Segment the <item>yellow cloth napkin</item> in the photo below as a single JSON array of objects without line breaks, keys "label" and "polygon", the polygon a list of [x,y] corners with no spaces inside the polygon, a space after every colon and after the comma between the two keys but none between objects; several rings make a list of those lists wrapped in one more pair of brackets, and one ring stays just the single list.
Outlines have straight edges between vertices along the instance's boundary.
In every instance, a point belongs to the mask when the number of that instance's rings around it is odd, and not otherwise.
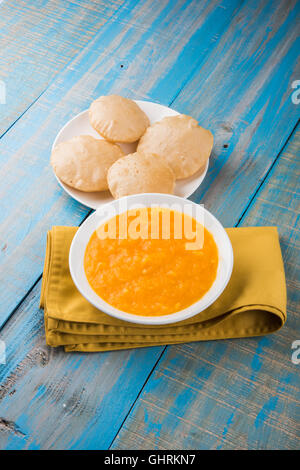
[{"label": "yellow cloth napkin", "polygon": [[255,336],[271,333],[279,329],[286,321],[286,290],[283,263],[276,227],[252,227],[227,229],[234,250],[234,266],[232,276],[224,292],[208,309],[189,319],[174,324],[150,327],[118,320],[96,309],[78,292],[70,276],[68,258],[70,245],[77,228],[55,226],[47,235],[47,244],[41,294],[40,307],[44,309],[46,340],[49,346],[64,346],[66,351],[84,351],[88,352],[113,350],[205,340]]}]

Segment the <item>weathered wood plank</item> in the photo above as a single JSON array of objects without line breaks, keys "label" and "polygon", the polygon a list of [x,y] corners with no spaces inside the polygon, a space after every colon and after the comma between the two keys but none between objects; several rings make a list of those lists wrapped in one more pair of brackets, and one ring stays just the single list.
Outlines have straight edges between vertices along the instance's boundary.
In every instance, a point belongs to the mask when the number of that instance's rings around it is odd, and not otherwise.
[{"label": "weathered wood plank", "polygon": [[[222,221],[228,225],[235,225],[236,216],[252,197],[255,190],[264,179],[278,153],[293,130],[299,117],[299,108],[292,103],[291,96],[294,90],[290,85],[300,74],[298,55],[300,41],[295,27],[300,11],[300,4],[295,2],[250,2],[245,3],[232,21],[232,26],[222,36],[212,54],[208,56],[201,69],[201,74],[197,72],[175,100],[177,110],[194,116],[210,128],[215,136],[214,154],[209,173],[203,183],[193,196],[193,200],[204,203]],[[240,198],[241,192],[246,194]]]},{"label": "weathered wood plank", "polygon": [[[106,360],[115,362],[114,370],[126,379],[128,385],[124,390],[123,377],[115,389],[110,385],[111,379],[106,380],[107,374],[111,374],[111,365],[99,372],[99,355],[69,355],[56,351],[50,353],[50,361],[46,376],[42,377],[44,369],[31,360],[39,355],[39,348],[44,345],[42,319],[42,312],[38,312],[39,283],[0,333],[8,346],[8,364],[1,370],[2,392],[2,403],[6,402],[0,413],[2,420],[1,446],[8,448],[39,447],[45,448],[78,447],[108,447],[151,369],[159,356],[160,348],[147,349],[140,356],[136,351],[108,354]],[[41,167],[31,178],[31,182],[42,177],[39,188],[33,192],[22,177],[21,182],[23,197],[28,190],[30,194],[31,207],[20,205],[20,197],[10,192],[11,203],[18,203],[18,216],[27,222],[25,229],[20,220],[21,230],[15,241],[21,245],[20,254],[24,262],[24,251],[31,254],[32,259],[20,276],[24,280],[13,287],[14,293],[28,279],[32,280],[41,268],[43,254],[41,249],[43,234],[51,223],[79,223],[87,212],[61,194],[49,173],[48,163],[50,142],[62,123],[73,114],[86,107],[91,97],[79,94],[78,90],[84,90],[96,96],[100,91],[98,86],[99,76],[104,76],[108,69],[120,90],[120,83],[136,89],[135,95],[142,96],[146,89],[139,83],[140,77],[133,68],[126,68],[126,57],[138,57],[141,62],[136,65],[138,71],[142,70],[149,52],[147,45],[152,38],[145,31],[145,24],[149,26],[149,17],[156,24],[153,33],[157,42],[161,37],[169,38],[169,48],[165,40],[163,57],[156,42],[153,66],[147,70],[159,79],[162,73],[175,65],[180,49],[175,45],[187,43],[198,27],[196,14],[205,16],[216,35],[220,34],[234,11],[232,1],[225,11],[215,11],[211,3],[171,3],[168,15],[166,9],[167,4],[160,4],[155,13],[149,16],[149,5],[153,4],[149,2],[140,10],[132,12],[132,18],[127,17],[118,38],[119,23],[108,29],[61,77],[60,81],[46,92],[42,99],[32,107],[27,116],[28,122],[21,120],[12,131],[23,136],[25,143],[21,150],[18,144],[6,154],[7,160],[13,153],[20,169],[19,178],[29,171],[21,156],[31,157],[30,165]],[[189,74],[189,67],[195,66],[191,60],[183,72],[181,66],[174,71],[174,88],[171,83],[166,98],[170,102]],[[74,391],[74,376],[78,377],[80,396],[86,394],[86,399],[80,412],[86,416],[86,420],[79,416],[72,407]],[[92,376],[99,377],[96,389],[101,390],[99,400],[93,405],[90,400],[95,386],[88,385]],[[13,403],[20,389],[24,400],[19,401],[21,408],[15,408],[16,413],[10,414],[9,403]],[[60,396],[65,397],[62,405],[72,403],[62,420],[61,407],[57,405]],[[57,354],[61,355],[62,378],[57,379],[58,366],[54,358]],[[116,47],[125,65],[123,71],[114,60]],[[208,36],[204,27],[202,43],[208,45],[216,38]],[[15,229],[4,233],[15,238],[18,220],[12,219]],[[51,410],[52,419],[41,418],[42,410]],[[175,21],[180,11],[185,23],[184,28]],[[39,424],[46,421],[45,434],[38,432]],[[130,372],[129,361],[133,364],[140,363],[142,374],[134,366]],[[106,56],[108,44],[113,40],[111,57]],[[6,142],[13,146],[13,139],[9,132],[5,137]],[[102,56],[95,66],[95,50]],[[105,84],[107,92],[113,88],[113,82]],[[128,42],[119,46],[126,33]],[[43,394],[43,385],[46,379],[49,384]],[[10,249],[9,244],[3,244],[4,252]],[[136,51],[135,41],[139,41],[140,51]],[[4,205],[3,209],[10,216],[9,208]],[[118,409],[113,403],[117,400],[121,404]],[[36,137],[40,125],[45,127]],[[30,229],[36,227],[36,238]],[[64,431],[72,427],[74,434]],[[63,421],[64,425],[61,429],[57,424]],[[35,421],[35,432],[30,428]],[[39,411],[36,407],[37,403],[42,404]],[[28,328],[23,327],[29,318]],[[198,31],[197,41],[202,37]],[[126,392],[120,396],[119,389]],[[106,416],[102,414],[104,408],[107,412]],[[45,220],[40,224],[41,215]],[[42,406],[46,398],[47,406]],[[70,91],[71,83],[75,89]],[[47,119],[51,111],[51,120]],[[14,282],[19,282],[16,275]],[[82,84],[88,82],[86,88]]]},{"label": "weathered wood plank", "polygon": [[53,0],[47,1],[37,0],[33,1],[17,0],[0,2],[0,79],[6,84],[6,105],[0,105],[0,136],[21,116],[45,90],[55,77],[88,43],[105,23],[118,9],[123,0],[114,0],[109,2],[84,0],[79,2]]},{"label": "weathered wood plank", "polygon": [[[189,27],[180,38],[181,25],[172,23],[172,16],[169,12],[169,23],[165,26],[164,19],[166,15],[159,12],[160,19],[154,18],[155,27],[151,34],[143,29],[144,20],[148,17],[145,6],[142,15],[134,16],[138,11],[132,12],[133,18],[124,20],[126,33],[122,37],[108,26],[103,37],[97,37],[95,41],[72,65],[30,110],[28,123],[21,119],[16,127],[17,133],[7,133],[9,149],[5,156],[4,165],[9,159],[13,153],[20,169],[15,179],[6,171],[4,183],[11,178],[10,185],[16,188],[16,181],[21,186],[18,194],[9,189],[9,180],[4,192],[17,207],[11,220],[16,224],[15,230],[9,231],[10,223],[4,225],[8,240],[12,237],[11,246],[7,245],[3,252],[11,250],[9,256],[15,260],[19,259],[20,265],[15,261],[14,270],[8,273],[14,286],[6,285],[14,294],[19,288],[21,296],[24,283],[26,289],[39,272],[42,262],[42,241],[43,234],[50,224],[69,222],[69,224],[80,222],[86,211],[82,208],[78,211],[79,206],[60,194],[49,176],[48,158],[49,142],[64,121],[74,113],[84,108],[89,100],[101,92],[120,91],[132,96],[152,98],[152,90],[158,93],[158,82],[173,68],[174,78],[167,89],[165,81],[161,98],[154,94],[154,98],[167,104],[173,101],[185,82],[194,74],[194,81],[202,75],[202,68],[208,61],[215,68],[212,58],[217,50],[219,41],[215,42],[214,31],[231,30],[231,35],[226,42],[236,40],[235,32],[238,25],[249,17],[249,13],[258,16],[261,8],[256,3],[251,7],[244,7],[239,22],[235,23],[235,16],[230,24],[228,20],[229,8],[233,2],[227,3],[228,9],[217,14],[215,6],[210,10],[206,20],[202,23],[204,14],[211,4],[201,4],[202,11],[198,10],[199,18],[195,18],[195,8],[198,4],[192,4],[193,11],[189,10],[190,2],[181,8],[186,12],[185,23],[190,19]],[[135,367],[123,370],[124,351],[105,356],[119,366],[118,377],[127,377],[129,386],[124,388],[121,378],[117,389],[105,388],[105,406],[112,409],[117,401],[124,410],[119,416],[102,415],[102,401],[94,402],[94,386],[87,383],[98,374],[97,366],[103,355],[68,355],[55,351],[53,355],[62,354],[63,368],[60,383],[56,378],[56,363],[50,355],[50,364],[46,371],[51,375],[44,377],[42,369],[34,367],[34,372],[31,372],[31,366],[25,367],[25,373],[18,375],[24,361],[28,363],[41,345],[42,331],[41,312],[37,313],[39,286],[38,284],[6,325],[0,334],[9,346],[8,363],[2,372],[0,365],[1,380],[16,384],[14,388],[5,388],[0,408],[0,416],[11,424],[2,430],[3,446],[12,448],[31,446],[46,448],[49,444],[53,448],[69,447],[82,448],[107,446],[116,431],[116,420],[121,423],[145,379],[158,358],[162,347],[145,351],[145,359],[140,359],[144,367],[143,373],[136,373]],[[235,197],[245,201],[245,205],[235,212],[224,214],[222,220],[231,224],[239,219],[247,205],[249,199],[259,184],[259,175],[251,173],[249,180],[242,179],[243,187],[239,187],[241,170],[237,159],[235,159],[230,179],[228,176],[230,160],[222,170],[227,185],[230,180],[236,189]],[[80,411],[81,415],[88,416],[86,422],[71,409],[61,420],[61,408],[56,404],[62,392],[65,404],[71,402],[74,391],[72,381],[74,376],[82,394],[86,393],[86,399]],[[214,94],[215,104],[206,115],[207,122],[214,113],[222,120],[230,103],[226,102],[226,107],[222,107],[222,96],[226,95],[227,88],[220,87]],[[275,25],[275,37],[282,21],[285,25],[287,20],[281,12],[282,2],[271,12],[269,3],[269,13],[262,26]],[[282,141],[282,137],[274,134],[266,152],[265,159],[266,168],[270,166]],[[295,109],[288,103],[283,111],[278,114],[278,120],[285,122],[285,134],[295,121]],[[217,132],[216,152],[223,163],[235,149],[233,145],[225,158],[222,148],[223,143],[227,143],[228,135],[224,130]],[[253,147],[249,147],[247,139],[243,141],[239,135],[235,140],[242,144],[244,155],[252,156],[252,149],[258,149],[261,144],[261,134],[253,132]],[[242,39],[244,46],[255,36],[254,44],[266,34],[256,26],[248,30],[248,34]],[[187,44],[182,56],[176,41],[185,40],[188,30],[192,36],[185,41],[195,41],[189,50]],[[197,96],[197,107],[209,105],[210,98],[203,84],[201,99]],[[141,81],[142,72],[147,65],[147,77],[157,74],[151,82],[152,89],[146,88]],[[98,383],[98,390],[102,393],[106,375],[110,373],[110,368],[102,370],[101,379]],[[210,205],[210,195],[205,202],[213,211],[217,212],[220,202],[217,197]],[[281,74],[282,57],[278,61],[268,73]],[[155,51],[152,55],[150,65],[146,59],[149,55],[149,43],[153,38]],[[222,190],[222,197],[235,204],[231,192]],[[125,66],[121,72],[116,57],[117,47]],[[253,66],[251,52],[248,48],[244,60]],[[138,351],[130,351],[129,356],[133,362],[140,357]],[[37,387],[44,384],[47,379],[48,388],[37,395]],[[26,158],[31,157],[31,165],[34,169],[34,176],[26,166]],[[231,74],[232,86],[240,79],[237,69],[235,74]],[[27,203],[20,204],[21,194],[24,199],[32,201],[32,209],[27,208]],[[286,38],[284,34],[277,43],[276,50],[280,50]],[[164,38],[164,32],[166,37],[170,34],[169,50],[160,38]],[[17,392],[22,389],[23,400],[14,401]],[[4,298],[9,310],[15,300],[12,295],[10,301]],[[15,242],[22,244],[22,248],[13,254]],[[195,47],[203,43],[204,52],[202,56]],[[228,57],[224,57],[219,66],[221,70],[226,64]],[[23,138],[24,146],[15,143],[18,136]],[[126,401],[120,390],[128,392],[130,400]],[[64,429],[74,429],[69,440]],[[187,55],[187,67],[183,69],[183,54]],[[35,180],[40,186],[33,191],[30,187]],[[264,58],[271,52],[268,48],[261,51]],[[219,169],[217,161],[213,160],[213,172]],[[272,100],[264,89],[263,100]],[[294,65],[294,55],[288,65],[290,71]],[[24,251],[30,254],[30,260],[24,260]],[[254,152],[256,158],[263,159],[263,154]],[[3,206],[7,218],[9,214],[8,206]],[[30,181],[24,181],[24,175],[30,175]],[[250,74],[249,81],[255,81],[256,77]],[[269,118],[269,114],[263,114],[264,122]],[[175,57],[171,58],[173,49],[177,51]],[[288,23],[290,29],[294,23],[289,19]],[[107,53],[108,42],[111,49],[111,54]],[[43,415],[43,419],[38,419],[39,412]],[[178,9],[178,4],[172,3],[173,7]],[[18,338],[17,343],[12,342],[14,337]],[[189,100],[194,99],[189,91]],[[57,423],[61,424],[56,434]],[[207,21],[211,22],[207,32]],[[8,270],[12,261],[5,266]],[[199,63],[194,66],[199,55]],[[244,128],[239,128],[239,132],[244,132]],[[251,167],[256,163],[251,159]],[[96,52],[100,59],[95,60]],[[161,53],[162,43],[165,48]],[[130,64],[134,57],[136,62]],[[38,159],[31,155],[39,155]],[[21,437],[24,433],[28,438]],[[197,432],[194,428],[194,438]],[[55,439],[50,437],[55,433]],[[198,32],[197,21],[200,25]],[[121,42],[126,38],[126,43]],[[183,95],[178,97],[183,100]]]},{"label": "weathered wood plank", "polygon": [[43,312],[38,309],[40,286],[40,282],[29,295],[18,312],[8,323],[0,337],[6,344],[7,365],[0,365],[1,384],[0,389],[0,449],[68,449],[77,448],[92,449],[99,448],[104,449],[109,447],[137,394],[159,356],[160,348],[155,348],[99,354],[65,354],[61,347],[56,349],[45,346]]},{"label": "weathered wood plank", "polygon": [[[155,98],[167,104],[173,100],[194,69],[196,62],[199,67],[204,57],[198,54],[196,47],[200,42],[205,50],[209,50],[226,27],[240,1],[206,2],[189,1],[167,2],[132,2],[132,9],[128,9],[129,2],[118,11],[118,19],[103,26],[97,36],[66,69],[24,116],[1,140],[1,165],[0,169],[1,195],[0,207],[2,218],[0,227],[2,238],[0,265],[1,304],[0,325],[4,322],[42,272],[46,231],[53,225],[78,225],[87,213],[86,209],[62,193],[53,176],[49,161],[51,145],[60,127],[69,119],[83,109],[87,108],[92,100],[102,93],[118,92],[139,98],[151,98],[151,86],[155,86]],[[172,69],[173,79],[167,91],[164,85],[160,96],[158,92],[158,83]],[[186,46],[190,51],[183,70],[181,52]]]},{"label": "weathered wood plank", "polygon": [[299,365],[293,364],[291,358],[293,341],[299,339],[300,301],[300,244],[299,221],[300,197],[299,184],[300,128],[276,163],[241,221],[242,226],[263,225],[278,225],[286,273],[288,296],[288,321],[280,331],[268,337],[188,344],[168,347],[112,446],[113,449],[167,448],[176,449],[299,449],[300,391]]},{"label": "weathered wood plank", "polygon": [[[153,377],[154,385],[148,391],[149,381],[140,401],[112,448],[178,448],[239,447],[248,446],[248,432],[252,431],[252,441],[261,437],[260,444],[265,446],[265,435],[273,445],[274,432],[279,436],[282,447],[293,447],[295,440],[293,433],[297,424],[297,366],[290,364],[290,345],[295,338],[297,298],[289,302],[289,317],[287,325],[273,337],[238,341],[210,342],[172,347],[163,363]],[[7,367],[0,366],[2,388],[0,390],[0,417],[9,422],[9,426],[2,426],[0,434],[0,448],[106,448],[113,433],[126,415],[138,387],[142,385],[152,365],[149,359],[151,355],[154,364],[162,348],[106,353],[104,360],[102,354],[85,355],[81,354],[69,355],[57,350],[49,350],[44,343],[42,312],[37,310],[40,287],[38,283],[16,314],[7,324],[0,336],[7,343]],[[295,151],[299,145],[299,138],[289,146],[258,196],[257,201],[269,207],[270,218],[265,219],[261,206],[258,212],[259,216],[249,217],[249,225],[277,223],[279,216],[282,220],[281,241],[290,233],[290,227],[297,229],[294,212],[297,202],[297,195],[294,190],[297,174],[295,170]],[[290,236],[283,252],[286,267],[292,266],[291,278],[287,269],[289,300],[294,281],[299,278],[294,270],[295,253],[291,249],[291,241],[296,241]],[[205,419],[214,409],[220,428],[211,430],[214,415],[210,415],[208,428]],[[106,373],[112,378],[117,373],[118,386],[110,390],[110,381],[106,382]],[[278,187],[287,196],[286,203],[292,210],[286,210],[278,194]],[[244,427],[245,412],[250,413],[250,420],[254,420],[254,426]],[[277,430],[278,410],[284,413],[281,420],[284,430]],[[194,419],[178,416],[179,411],[185,415],[188,403],[192,407],[189,413]],[[170,429],[165,425],[167,411],[165,407],[170,405],[168,419],[173,419]],[[273,411],[268,407],[278,401],[273,396],[283,402]],[[162,380],[168,381],[165,393],[160,386]],[[156,407],[149,400],[155,393]],[[106,399],[106,414],[100,399]],[[258,399],[266,403],[259,408],[257,404]],[[163,411],[159,410],[161,402],[156,393],[163,401]],[[135,369],[140,363],[143,374]],[[127,360],[135,365],[127,369]],[[113,432],[108,435],[105,423]],[[279,369],[280,373],[274,373],[274,365]],[[124,379],[122,369],[128,382],[124,385]],[[265,185],[270,196],[265,196]],[[280,204],[280,215],[275,209]],[[287,163],[282,167],[283,159]],[[172,434],[172,443],[168,440]],[[99,390],[100,398],[95,392]]]},{"label": "weathered wood plank", "polygon": [[[215,43],[215,35],[207,36],[207,29],[212,29],[218,17],[222,25],[215,26],[217,32],[226,26],[232,10],[215,9],[210,5],[202,4],[197,19],[194,4],[185,5],[181,14],[185,24],[189,25],[189,33],[174,21],[179,9],[173,1],[172,15],[167,15],[165,4],[161,4],[160,10],[156,10],[157,18],[152,16],[154,53],[148,67],[150,33],[145,33],[141,26],[149,23],[149,12],[145,6],[132,10],[130,17],[125,9],[126,27],[120,33],[117,20],[113,25],[106,25],[97,39],[31,109],[24,120],[2,140],[2,156],[4,164],[0,172],[2,182],[2,212],[4,220],[0,230],[7,235],[0,262],[6,277],[2,283],[5,301],[3,307],[5,319],[17,304],[15,290],[19,289],[19,299],[23,296],[41,272],[44,241],[43,236],[50,224],[78,223],[86,213],[85,209],[64,196],[57,188],[55,181],[52,177],[48,159],[51,142],[60,126],[71,116],[85,107],[94,96],[113,90],[140,97],[144,96],[149,84],[142,79],[146,64],[148,68],[146,76],[158,82],[173,69],[173,79],[166,95],[166,86],[162,80],[162,101],[167,103],[173,101],[180,87],[194,71],[196,61],[204,65],[193,81],[199,95],[198,100],[192,97],[191,87],[187,89],[187,110],[213,129],[216,136],[215,152],[207,179],[193,198],[197,201],[203,201],[222,219],[224,211],[230,209],[232,215],[241,210],[243,199],[235,196],[242,186],[249,188],[245,198],[249,199],[276,155],[295,122],[297,112],[290,99],[290,88],[281,78],[282,74],[292,74],[296,57],[294,50],[295,33],[293,27],[295,13],[291,6],[282,12],[282,3],[275,10],[273,2],[267,2],[264,10],[258,5],[255,13],[262,26],[260,30],[254,22],[245,32],[241,54],[244,48],[243,63],[249,63],[249,79],[244,72],[244,81],[238,80],[231,71],[225,89],[220,85],[213,94],[215,102],[212,108],[211,94],[205,92],[207,86],[197,82],[203,77],[202,68],[210,64],[211,74],[215,73],[215,59],[227,71],[229,59],[228,54],[221,55],[224,48],[236,41],[236,28],[250,16],[251,8],[246,5],[233,17],[232,26],[228,27],[224,42],[223,35],[219,42],[221,46]],[[266,84],[270,78],[278,85],[277,91],[272,94],[267,86],[262,88],[259,107],[253,90],[249,96],[248,89],[255,90],[261,78],[253,72],[253,48],[262,41],[268,25],[272,25],[272,36],[276,42],[275,51],[281,51],[288,37],[290,63],[279,55],[279,62],[273,62],[264,78]],[[240,98],[247,103],[246,109],[252,109],[252,123],[246,127],[245,116],[236,111],[233,119],[227,120],[233,104],[237,110]],[[273,56],[274,43],[269,42],[271,49],[265,48],[261,51],[258,71],[266,64],[271,51]],[[269,127],[275,114],[272,109],[282,94],[285,98],[280,109],[281,118]],[[180,49],[188,44],[191,48],[183,71]],[[235,87],[237,82],[239,86],[232,98],[232,105],[227,102],[222,105],[228,89]],[[196,46],[201,43],[205,50],[215,45],[208,55],[199,56]],[[115,61],[115,48],[125,65],[122,70]],[[180,110],[185,111],[181,104],[186,94],[180,94],[178,98]],[[160,37],[172,39],[162,47]],[[270,140],[269,133],[273,127],[278,131]],[[234,68],[234,57],[230,64],[239,77],[239,71]],[[158,96],[158,84],[154,88],[154,97]],[[130,63],[135,56],[135,61],[126,69],[126,60]],[[32,257],[24,261],[24,251]],[[31,201],[30,216],[27,207],[27,201]],[[251,99],[255,100],[253,108],[248,107]],[[234,222],[233,218],[227,221],[228,226]],[[118,21],[123,21],[121,9]],[[226,186],[227,197],[222,197]],[[245,112],[244,107],[240,104],[241,112]],[[229,133],[232,137],[229,145],[228,137]],[[223,148],[224,143],[228,144],[228,149]],[[218,119],[222,112],[224,119]],[[15,247],[22,242],[22,247]],[[206,20],[203,24],[204,13]]]}]

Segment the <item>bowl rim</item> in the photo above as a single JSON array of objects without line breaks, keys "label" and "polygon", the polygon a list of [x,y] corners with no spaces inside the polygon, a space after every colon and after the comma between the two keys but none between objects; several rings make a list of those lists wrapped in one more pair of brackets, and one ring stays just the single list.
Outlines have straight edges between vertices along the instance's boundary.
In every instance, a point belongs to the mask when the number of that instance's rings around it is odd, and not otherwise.
[{"label": "bowl rim", "polygon": [[[203,206],[192,201],[181,197],[163,193],[142,193],[120,198],[100,206],[100,208],[87,217],[83,223],[81,224],[72,240],[69,252],[69,268],[72,279],[77,289],[89,303],[102,312],[125,322],[148,325],[163,325],[173,323],[177,323],[192,317],[202,312],[215,302],[225,289],[230,279],[232,273],[234,257],[231,242],[223,226],[214,215]],[[167,202],[171,201],[175,202],[179,200],[187,204],[191,204],[204,211],[213,222],[213,224],[221,231],[227,246],[228,263],[226,275],[222,281],[221,286],[216,292],[212,294],[213,288],[216,282],[218,275],[209,290],[197,301],[184,309],[178,311],[167,315],[149,316],[137,315],[120,310],[107,303],[89,286],[89,288],[97,298],[97,302],[89,294],[82,285],[75,272],[76,268],[74,261],[78,242],[88,224],[98,215],[98,211],[104,211],[109,206],[113,206],[125,200],[138,204],[145,198],[159,197]],[[102,221],[94,225],[94,227],[85,237],[85,242],[84,252],[92,234],[104,221],[109,219],[104,217]],[[218,249],[219,255],[219,259],[218,270],[220,265],[220,247],[212,234]],[[81,267],[87,283],[88,283],[83,265]],[[205,301],[206,294],[210,294],[210,299]],[[200,303],[204,304],[202,308],[197,307]],[[164,202],[152,204],[158,206]],[[145,206],[150,207],[151,202]],[[122,213],[117,211],[115,215]]]}]

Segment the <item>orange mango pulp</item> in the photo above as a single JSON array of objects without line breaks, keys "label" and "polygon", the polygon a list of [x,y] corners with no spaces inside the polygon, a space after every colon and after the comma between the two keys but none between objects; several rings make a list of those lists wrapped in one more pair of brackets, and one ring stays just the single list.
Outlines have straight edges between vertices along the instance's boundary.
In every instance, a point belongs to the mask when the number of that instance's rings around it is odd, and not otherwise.
[{"label": "orange mango pulp", "polygon": [[[199,300],[211,287],[216,277],[218,264],[218,249],[211,233],[190,216],[165,208],[142,208],[137,212],[132,210],[111,219],[93,233],[87,245],[84,258],[84,268],[89,283],[93,290],[105,301],[120,310],[137,315],[154,316],[166,315],[184,309]],[[195,241],[197,233],[202,235],[202,248],[190,244]],[[185,233],[184,227],[189,223],[194,235],[192,239],[190,232]],[[115,227],[115,231],[109,232],[110,236],[103,236],[103,232],[108,233],[109,227]],[[180,238],[176,238],[180,232],[180,223],[182,228]],[[127,221],[124,226],[125,216]]]}]

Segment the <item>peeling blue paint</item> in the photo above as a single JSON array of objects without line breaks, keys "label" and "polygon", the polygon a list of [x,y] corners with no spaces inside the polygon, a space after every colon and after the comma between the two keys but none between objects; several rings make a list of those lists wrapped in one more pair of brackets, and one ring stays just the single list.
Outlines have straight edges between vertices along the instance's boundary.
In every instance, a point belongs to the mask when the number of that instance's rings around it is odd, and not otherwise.
[{"label": "peeling blue paint", "polygon": [[278,400],[278,396],[272,396],[268,401],[268,402],[264,404],[257,416],[254,423],[256,428],[258,428],[264,425],[266,420],[269,416],[271,412],[275,410]]}]

